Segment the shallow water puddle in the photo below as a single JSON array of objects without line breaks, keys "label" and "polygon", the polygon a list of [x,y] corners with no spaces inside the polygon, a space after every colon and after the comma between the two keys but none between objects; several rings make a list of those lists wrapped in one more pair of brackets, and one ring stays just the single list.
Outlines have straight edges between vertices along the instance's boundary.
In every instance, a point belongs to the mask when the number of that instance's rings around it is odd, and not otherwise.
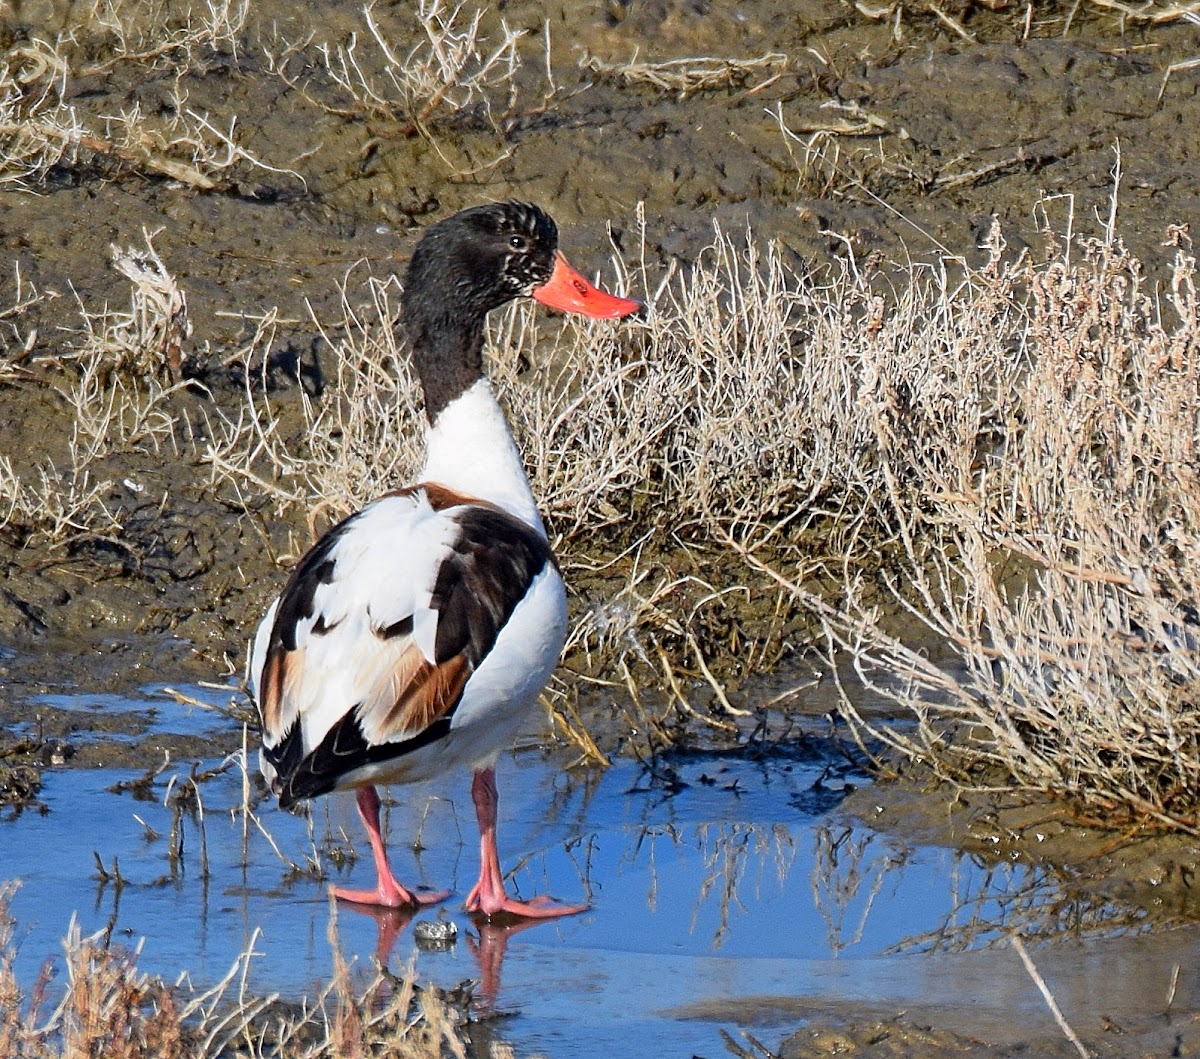
[{"label": "shallow water puddle", "polygon": [[[521,1055],[576,1056],[620,1053],[635,1038],[638,1054],[726,1055],[718,1030],[738,1023],[787,1027],[814,1012],[949,1010],[954,1025],[1001,1037],[1014,1020],[1054,1024],[1012,950],[994,943],[1006,927],[1104,916],[1071,904],[1050,877],[1018,865],[987,867],[949,849],[911,846],[836,818],[847,776],[833,747],[812,738],[765,757],[692,755],[673,757],[657,774],[625,761],[602,773],[569,773],[534,751],[508,755],[499,763],[501,856],[522,896],[543,893],[592,904],[585,915],[511,930],[474,924],[458,907],[477,871],[477,837],[466,774],[433,788],[400,788],[387,816],[395,870],[402,881],[455,889],[442,915],[459,929],[454,943],[417,953],[417,975],[448,987],[475,978],[510,1017],[496,1029]],[[13,902],[20,942],[17,975],[28,988],[44,959],[57,953],[73,913],[86,934],[112,925],[114,938],[144,945],[138,966],[172,980],[185,969],[198,987],[214,983],[252,944],[251,988],[296,997],[315,992],[330,974],[330,905],[322,882],[294,869],[357,848],[361,857],[347,870],[356,883],[369,884],[371,866],[351,795],[318,802],[310,822],[261,804],[257,824],[242,816],[243,774],[237,764],[197,785],[203,814],[173,808],[175,797],[192,792],[187,764],[173,764],[154,780],[148,800],[137,770],[71,768],[47,771],[41,797],[49,812],[27,811],[0,823],[1,877],[23,880]],[[1162,1000],[1172,964],[1161,938],[1074,942],[1033,948],[1040,965],[1049,966],[1068,1018],[1097,1016],[1130,999],[1132,981]],[[341,949],[364,966],[381,950],[399,971],[414,950],[414,931],[439,922],[439,912],[370,915],[341,905],[336,924]],[[223,728],[228,745],[230,723],[159,698],[153,725],[190,735]],[[1190,961],[1179,988],[1196,996]],[[101,880],[94,853],[110,877]]]}]

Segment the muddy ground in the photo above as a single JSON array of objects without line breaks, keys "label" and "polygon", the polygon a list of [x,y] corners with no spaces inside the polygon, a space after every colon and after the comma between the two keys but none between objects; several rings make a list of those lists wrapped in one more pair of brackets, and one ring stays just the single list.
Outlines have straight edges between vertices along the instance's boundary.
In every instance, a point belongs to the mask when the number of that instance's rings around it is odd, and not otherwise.
[{"label": "muddy ground", "polygon": [[[338,283],[361,258],[377,276],[401,269],[423,225],[462,206],[512,196],[539,202],[557,217],[567,253],[588,271],[617,249],[631,256],[637,206],[643,203],[651,264],[690,260],[711,238],[714,223],[781,240],[800,267],[818,271],[839,256],[880,254],[901,269],[954,254],[972,264],[991,218],[998,218],[1011,251],[1040,248],[1047,220],[1060,233],[1100,233],[1110,217],[1118,156],[1117,230],[1155,276],[1166,262],[1165,230],[1198,216],[1197,146],[1200,68],[1168,69],[1200,55],[1200,29],[1185,20],[1129,17],[1095,3],[854,6],[832,0],[706,3],[701,0],[499,4],[484,23],[527,30],[518,96],[486,114],[476,107],[415,132],[407,115],[358,110],[314,66],[314,44],[368,38],[357,1],[306,6],[254,0],[237,48],[172,61],[111,62],[112,40],[86,17],[87,3],[0,1],[0,45],[10,51],[82,25],[67,97],[95,118],[136,107],[168,118],[183,86],[189,107],[225,128],[236,117],[237,143],[272,168],[238,165],[202,191],[127,158],[86,152],[55,167],[30,190],[0,190],[0,357],[18,370],[0,374],[0,450],[22,474],[66,457],[72,416],[59,390],[73,369],[62,361],[81,342],[79,308],[128,305],[129,284],[111,268],[110,244],[136,245],[145,229],[187,295],[193,329],[185,347],[187,373],[201,385],[175,395],[179,414],[199,423],[207,406],[237,407],[244,378],[224,361],[249,337],[252,318],[276,308],[282,321],[263,379],[281,405],[323,389],[325,356],[314,319],[340,319]],[[120,534],[38,539],[11,525],[0,534],[0,720],[18,720],[30,695],[47,691],[112,688],[241,672],[247,638],[285,573],[272,560],[305,525],[244,509],[218,490],[187,446],[177,452],[146,445],[108,459],[109,503],[123,514]],[[613,64],[635,56],[648,63],[700,56],[740,59],[777,55],[714,89],[691,91],[629,82],[581,65],[591,57]],[[914,1028],[906,1051],[881,1023],[849,1013],[863,1055],[1005,1054]],[[1161,855],[1181,880],[1174,914],[1194,915],[1187,869],[1196,852],[1184,847]],[[415,40],[410,4],[379,4],[374,16],[399,41]],[[1080,859],[1112,854],[1109,835],[1087,848],[1076,837],[1063,844]],[[836,1054],[805,1029],[787,1055]],[[268,58],[312,37],[279,77]],[[23,311],[4,312],[32,288],[40,296]],[[576,585],[576,606],[586,605],[590,586]],[[1119,875],[1111,859],[1093,875]]]},{"label": "muddy ground", "polygon": [[[81,52],[66,97],[100,128],[105,114],[133,109],[169,118],[181,85],[189,108],[224,128],[236,119],[237,143],[275,171],[240,164],[203,192],[132,162],[89,153],[56,167],[32,191],[0,191],[0,235],[9,263],[0,273],[0,312],[36,289],[36,303],[0,318],[0,353],[21,368],[0,382],[0,450],[27,476],[48,459],[63,467],[72,425],[59,365],[82,340],[80,312],[128,306],[129,283],[112,268],[110,245],[137,246],[146,230],[187,296],[193,332],[185,344],[186,371],[204,386],[179,395],[175,411],[197,423],[212,404],[237,408],[243,379],[225,360],[249,338],[252,318],[277,308],[281,320],[266,380],[278,402],[323,388],[327,356],[312,319],[340,320],[338,284],[356,261],[382,277],[401,268],[424,223],[466,205],[513,195],[543,203],[561,223],[565,250],[587,268],[602,266],[613,250],[606,225],[629,257],[637,205],[644,204],[650,261],[688,260],[711,239],[714,223],[781,240],[801,267],[819,271],[835,256],[881,254],[902,268],[953,253],[973,262],[990,218],[997,217],[1012,250],[1039,245],[1047,217],[1058,232],[1098,233],[1108,218],[1120,145],[1119,232],[1153,273],[1167,261],[1164,232],[1196,215],[1197,70],[1165,71],[1200,52],[1194,25],[1127,21],[1090,4],[1015,11],[963,4],[946,14],[970,41],[927,12],[901,7],[875,20],[833,0],[803,4],[666,2],[500,5],[505,22],[528,33],[520,94],[508,115],[468,110],[415,136],[402,116],[342,113],[355,107],[312,68],[315,44],[366,35],[359,4],[324,4],[318,18],[304,9],[257,0],[236,54],[200,54],[187,66],[106,61],[109,51]],[[10,685],[31,679],[29,644],[44,658],[88,648],[97,677],[124,673],[130,643],[163,645],[138,661],[150,671],[187,664],[210,671],[227,655],[239,665],[245,636],[279,580],[270,554],[286,551],[286,532],[264,511],[256,521],[210,487],[209,474],[185,443],[179,454],[137,450],[112,457],[104,467],[124,529],[108,541],[85,535],[40,544],[11,526],[1,534],[0,632],[22,663],[1,659]],[[652,63],[692,56],[787,56],[716,89],[687,94],[591,73],[579,64],[590,55],[612,62],[635,56]],[[17,49],[81,20],[89,5],[46,2],[0,6],[0,43]],[[268,56],[315,35],[314,43],[286,69],[295,87],[271,71]],[[402,40],[414,30],[406,4],[378,10],[379,23]],[[545,72],[539,40],[549,27],[551,79]],[[777,115],[810,149],[783,135]]]}]

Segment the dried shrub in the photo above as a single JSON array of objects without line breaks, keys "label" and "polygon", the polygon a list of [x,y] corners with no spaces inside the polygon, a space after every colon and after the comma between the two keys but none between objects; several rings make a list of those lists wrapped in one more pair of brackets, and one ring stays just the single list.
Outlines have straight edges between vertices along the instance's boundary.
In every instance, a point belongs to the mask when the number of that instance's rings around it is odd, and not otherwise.
[{"label": "dried shrub", "polygon": [[[675,94],[681,100],[700,92],[737,89],[744,89],[752,95],[778,80],[787,66],[788,58],[784,54],[772,52],[745,59],[703,56],[653,62],[639,61],[636,56],[626,62],[608,62],[596,56],[585,54],[579,61],[580,68],[617,84],[642,87]],[[759,82],[751,88],[746,87],[753,78]]]},{"label": "dried shrub", "polygon": [[[880,402],[871,414],[885,489],[880,498],[898,532],[893,564],[873,579],[860,563],[846,562],[840,582],[845,604],[835,607],[776,571],[821,616],[831,647],[848,652],[867,686],[900,707],[916,724],[890,725],[867,719],[847,694],[842,709],[858,731],[968,787],[993,786],[1061,795],[1101,820],[1151,819],[1169,827],[1195,830],[1200,760],[1200,494],[1197,479],[1200,403],[1196,372],[1200,355],[1194,259],[1185,231],[1176,230],[1170,293],[1161,298],[1148,290],[1140,265],[1115,237],[1053,247],[1048,262],[1001,265],[999,242],[989,270],[956,290],[925,301],[905,326],[899,310],[884,315],[883,332],[903,325],[922,349],[942,392],[897,391],[901,379],[881,377]],[[899,609],[907,629],[880,607],[881,599]]]},{"label": "dried shrub", "polygon": [[416,38],[418,42],[401,55],[396,32],[380,24],[372,2],[363,10],[368,35],[362,41],[353,33],[346,43],[315,42],[312,38],[296,43],[280,40],[267,55],[270,66],[290,86],[323,111],[346,117],[368,116],[402,121],[404,134],[412,134],[479,108],[495,123],[495,115],[510,108],[516,97],[515,79],[521,63],[517,45],[524,32],[512,29],[501,19],[498,39],[489,39],[481,26],[487,9],[436,0],[419,0],[414,13],[416,25],[402,39]]},{"label": "dried shrub", "polygon": [[[177,21],[157,15],[149,20],[137,4],[111,0],[96,4],[53,40],[36,37],[0,56],[0,188],[36,191],[57,168],[75,168],[94,163],[120,171],[137,171],[177,180],[207,191],[226,183],[240,166],[280,172],[245,150],[237,141],[237,117],[219,122],[189,105],[185,74],[204,71],[204,57],[228,52],[236,58],[237,44],[249,11],[245,0],[208,0],[204,10],[187,9]],[[119,113],[89,114],[86,102],[73,98],[68,86],[73,78],[100,73],[128,63],[156,69],[167,64],[175,73],[171,105],[161,116],[144,114],[137,103]],[[154,25],[154,36],[135,27]]]},{"label": "dried shrub", "polygon": [[[171,396],[182,388],[183,344],[191,331],[185,296],[153,246],[153,234],[145,233],[145,249],[113,247],[114,267],[132,283],[130,310],[92,312],[80,303],[81,332],[75,347],[46,359],[66,377],[56,388],[70,410],[72,425],[64,459],[45,457],[31,467],[20,467],[9,457],[0,455],[0,533],[19,544],[60,543],[80,536],[115,537],[121,532],[122,514],[109,500],[112,482],[105,476],[104,457],[144,445],[175,450],[177,418],[170,406]],[[45,380],[22,368],[11,373],[15,380],[28,375],[36,386]]]}]

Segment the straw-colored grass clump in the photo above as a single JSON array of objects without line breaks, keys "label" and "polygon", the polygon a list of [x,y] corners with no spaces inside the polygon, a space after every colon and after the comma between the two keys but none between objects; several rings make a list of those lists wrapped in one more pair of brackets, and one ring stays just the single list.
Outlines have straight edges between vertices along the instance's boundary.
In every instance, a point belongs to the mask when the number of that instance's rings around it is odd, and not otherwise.
[{"label": "straw-colored grass clump", "polygon": [[221,981],[203,991],[193,988],[184,974],[173,984],[137,969],[137,952],[114,943],[103,933],[87,937],[73,924],[64,943],[62,981],[51,981],[50,966],[28,992],[16,979],[14,929],[8,908],[12,884],[0,888],[0,1053],[8,1059],[73,1059],[100,1055],[108,1059],[217,1059],[235,1056],[262,1059],[337,1059],[386,1054],[411,1059],[464,1058],[468,1048],[461,1031],[466,1015],[452,1008],[436,989],[417,990],[411,967],[402,978],[378,970],[366,984],[358,983],[338,953],[335,919],[331,920],[331,937],[336,969],[328,986],[308,1003],[290,1004],[253,992],[249,978],[253,942]]},{"label": "straw-colored grass clump", "polygon": [[863,677],[919,719],[914,732],[867,724],[848,698],[844,709],[861,727],[959,783],[1010,784],[1069,796],[1104,820],[1150,818],[1168,826],[1195,830],[1200,762],[1200,465],[1200,332],[1193,251],[1185,229],[1168,233],[1174,255],[1168,291],[1155,291],[1116,237],[1055,247],[1048,262],[999,265],[947,302],[925,330],[897,337],[928,350],[930,366],[945,382],[940,406],[892,396],[875,417],[886,505],[897,533],[896,563],[881,579],[887,596],[950,655],[951,663],[933,664],[910,639],[889,631],[852,567],[843,578],[844,601],[836,607],[814,599],[831,644],[850,650]]},{"label": "straw-colored grass clump", "polygon": [[318,40],[315,35],[298,42],[279,39],[265,48],[269,65],[288,84],[323,112],[343,117],[371,117],[398,121],[405,135],[429,131],[437,122],[480,110],[494,126],[516,100],[516,77],[522,63],[518,45],[524,34],[500,19],[499,32],[490,38],[482,27],[486,8],[438,0],[418,0],[409,23],[399,28],[384,24],[371,3],[363,7],[364,37],[353,32],[345,42]]}]

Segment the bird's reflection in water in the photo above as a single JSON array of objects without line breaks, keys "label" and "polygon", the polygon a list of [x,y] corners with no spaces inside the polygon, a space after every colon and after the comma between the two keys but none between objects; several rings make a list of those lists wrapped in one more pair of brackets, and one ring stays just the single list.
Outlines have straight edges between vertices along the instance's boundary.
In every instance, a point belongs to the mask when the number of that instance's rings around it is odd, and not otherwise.
[{"label": "bird's reflection in water", "polygon": [[477,934],[467,936],[467,945],[480,970],[480,1011],[484,1013],[496,1011],[501,987],[501,973],[509,938],[526,930],[546,924],[546,920],[539,920],[500,916],[489,917],[476,913],[471,918]]},{"label": "bird's reflection in water", "polygon": [[[548,920],[519,917],[502,913],[489,917],[480,912],[468,916],[475,932],[466,934],[466,945],[478,968],[478,987],[473,993],[475,1015],[484,1016],[499,1013],[497,1003],[502,986],[501,976],[509,938],[528,929],[546,924]],[[338,908],[364,915],[374,920],[377,930],[375,955],[380,968],[387,968],[394,949],[401,936],[417,914],[425,910],[417,906],[390,908],[339,901]],[[457,941],[457,929],[452,920],[439,918],[432,926],[445,925],[448,929],[438,937],[427,937],[418,941],[420,949],[451,949]]]},{"label": "bird's reflection in water", "polygon": [[375,956],[381,968],[388,966],[389,959],[397,941],[414,917],[421,909],[417,906],[385,907],[338,901],[337,910],[346,910],[369,917],[375,922],[377,933]]}]

